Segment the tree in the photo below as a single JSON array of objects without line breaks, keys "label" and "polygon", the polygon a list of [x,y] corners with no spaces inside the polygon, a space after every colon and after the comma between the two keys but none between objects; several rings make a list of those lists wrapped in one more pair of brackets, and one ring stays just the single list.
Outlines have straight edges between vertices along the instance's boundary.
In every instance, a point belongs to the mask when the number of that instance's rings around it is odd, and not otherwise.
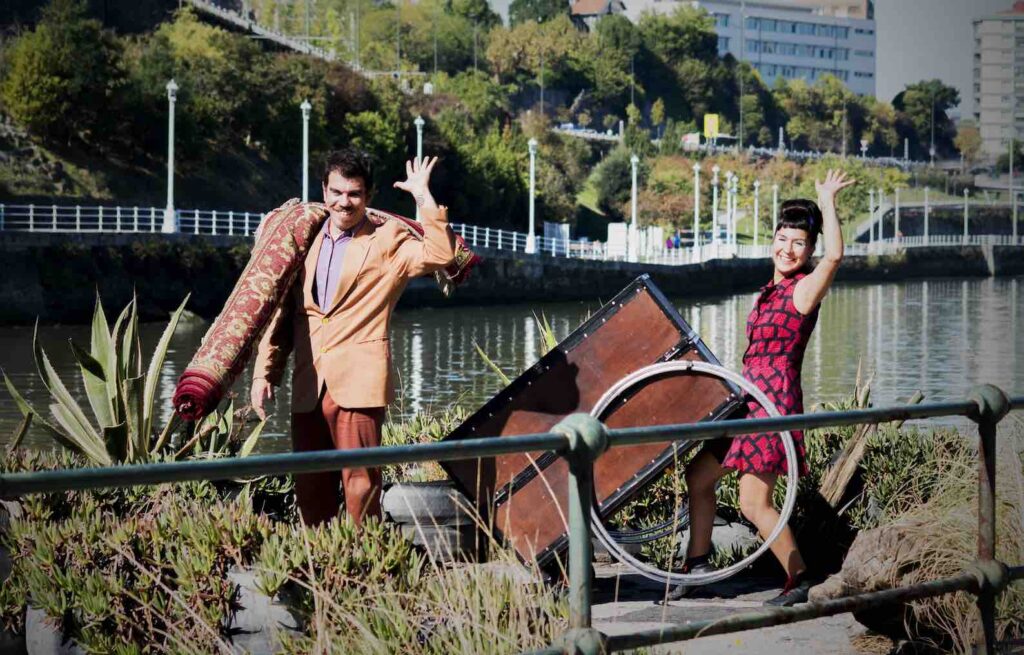
[{"label": "tree", "polygon": [[663,100],[659,97],[654,102],[651,108],[650,117],[652,123],[660,128],[663,124],[665,119],[665,105]]},{"label": "tree", "polygon": [[493,11],[486,0],[445,0],[445,9],[447,13],[464,18],[471,23],[486,31],[501,24],[501,17]]},{"label": "tree", "polygon": [[923,158],[927,157],[931,141],[932,130],[934,125],[935,145],[939,156],[952,154],[955,129],[947,111],[960,103],[959,93],[956,88],[943,84],[938,78],[910,84],[893,99],[893,107],[905,116],[912,127],[912,133],[903,135],[912,138],[919,156]]},{"label": "tree", "polygon": [[561,15],[568,16],[568,5],[562,0],[513,0],[509,6],[509,22],[513,27],[527,22],[544,22]]},{"label": "tree", "polygon": [[982,141],[979,128],[973,121],[966,120],[961,122],[957,130],[957,134],[954,140],[954,145],[963,158],[964,162],[968,168],[977,161],[981,150]]},{"label": "tree", "polygon": [[705,10],[683,5],[670,14],[666,15],[645,13],[641,18],[638,26],[644,45],[659,56],[669,65],[676,65],[690,59],[712,62],[717,59],[717,37],[712,19]]},{"label": "tree", "polygon": [[120,62],[120,46],[114,38],[103,31],[100,22],[87,18],[86,4],[81,0],[54,0],[43,11],[41,19],[34,30],[15,39],[5,59],[7,70],[0,85],[0,98],[15,121],[45,139],[65,141],[76,136],[89,139],[91,133],[102,132],[114,112],[110,112],[112,96],[124,77]]}]

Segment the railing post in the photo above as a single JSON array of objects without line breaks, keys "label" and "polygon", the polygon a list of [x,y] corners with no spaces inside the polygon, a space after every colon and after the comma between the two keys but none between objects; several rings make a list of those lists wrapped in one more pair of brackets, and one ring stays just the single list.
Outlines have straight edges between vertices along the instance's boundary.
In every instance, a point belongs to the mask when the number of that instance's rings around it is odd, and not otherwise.
[{"label": "railing post", "polygon": [[102,233],[103,227],[103,206],[98,206],[98,224],[97,231]]},{"label": "railing post", "polygon": [[601,422],[588,414],[578,413],[566,417],[551,430],[566,435],[569,443],[564,453],[569,465],[569,607],[569,630],[562,638],[562,644],[570,652],[589,655],[604,652],[604,636],[592,627],[591,603],[593,546],[592,542],[591,509],[593,502],[593,474],[594,462],[608,447],[607,431]]},{"label": "railing post", "polygon": [[969,189],[965,188],[963,190],[964,201],[963,214],[963,245],[967,245],[969,240],[968,222],[969,212]]},{"label": "railing post", "polygon": [[194,234],[199,234],[199,211],[197,208],[194,212]]},{"label": "railing post", "polygon": [[485,227],[484,244],[485,249],[490,247],[490,244],[489,246],[490,238],[490,231],[489,226]]},{"label": "railing post", "polygon": [[229,213],[229,218],[228,235],[233,237],[234,233],[234,220],[233,209]]},{"label": "railing post", "polygon": [[246,210],[244,221],[244,236],[249,237],[251,233],[250,228],[250,213]]},{"label": "railing post", "polygon": [[976,386],[969,392],[968,398],[977,404],[977,410],[969,417],[977,423],[979,435],[978,453],[979,463],[978,512],[978,540],[977,545],[978,559],[979,589],[977,603],[981,615],[982,631],[975,652],[987,655],[995,655],[995,599],[1008,580],[1005,567],[995,561],[996,547],[996,434],[998,422],[1009,412],[1010,404],[1005,394],[997,386],[985,384]]},{"label": "railing post", "polygon": [[29,203],[29,231],[34,233],[34,204]]},{"label": "railing post", "polygon": [[138,233],[139,229],[138,219],[139,217],[139,210],[138,206],[134,206],[133,211],[133,231]]},{"label": "railing post", "polygon": [[4,230],[5,226],[5,207],[4,203],[0,203],[0,231]]},{"label": "railing post", "polygon": [[150,207],[150,231],[151,233],[156,231],[155,214],[155,207]]},{"label": "railing post", "polygon": [[212,236],[217,234],[217,215],[216,210],[212,210],[212,214],[211,225],[212,227],[211,232]]},{"label": "railing post", "polygon": [[121,208],[119,205],[115,207],[115,232],[120,234],[121,230]]},{"label": "railing post", "polygon": [[80,233],[81,229],[81,209],[80,205],[76,205],[75,210],[75,231]]}]

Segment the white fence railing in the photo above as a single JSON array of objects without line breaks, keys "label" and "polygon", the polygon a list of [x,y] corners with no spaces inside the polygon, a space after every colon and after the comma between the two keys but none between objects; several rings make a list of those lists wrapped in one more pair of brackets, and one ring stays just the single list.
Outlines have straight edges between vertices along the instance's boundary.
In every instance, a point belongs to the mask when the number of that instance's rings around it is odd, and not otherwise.
[{"label": "white fence railing", "polygon": [[[63,233],[160,233],[165,209],[153,207],[37,205],[0,205],[0,231]],[[732,244],[725,240],[699,244],[696,250],[690,244],[671,249],[660,243],[651,242],[634,255],[637,262],[661,265],[681,265],[733,258],[755,259],[770,257],[770,245]],[[846,245],[846,253],[852,255],[885,254],[907,248],[945,246],[1024,245],[1024,236],[989,234],[942,234],[925,236],[906,236]],[[180,209],[175,211],[176,231],[183,234],[252,237],[265,214],[255,212]],[[536,252],[542,256],[610,261],[630,260],[627,249],[612,250],[605,242],[537,237],[535,243]],[[516,252],[527,251],[527,235],[521,232],[453,222],[452,227],[471,247]],[[821,254],[822,245],[819,240],[817,254]]]}]

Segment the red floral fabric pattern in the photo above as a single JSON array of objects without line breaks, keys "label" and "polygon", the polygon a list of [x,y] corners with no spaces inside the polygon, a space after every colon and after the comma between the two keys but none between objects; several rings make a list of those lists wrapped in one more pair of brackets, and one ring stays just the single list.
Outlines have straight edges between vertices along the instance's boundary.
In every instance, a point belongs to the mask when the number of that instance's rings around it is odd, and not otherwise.
[{"label": "red floral fabric pattern", "polygon": [[247,364],[254,347],[276,308],[286,295],[302,265],[306,254],[328,214],[324,206],[318,203],[301,203],[294,198],[267,215],[262,222],[251,256],[222,311],[206,333],[200,347],[179,379],[173,399],[175,410],[185,420],[198,420],[213,411]]},{"label": "red floral fabric pattern", "polygon": [[[817,321],[820,305],[806,316],[799,313],[793,303],[793,291],[797,282],[807,274],[800,273],[777,283],[763,287],[748,318],[746,330],[749,344],[743,358],[743,375],[765,393],[783,415],[803,413],[803,396],[801,384],[801,371],[805,350]],[[723,467],[745,472],[784,474],[788,472],[783,441],[777,432],[735,436],[722,463]],[[801,474],[807,474],[807,469],[802,431],[792,431]],[[751,418],[768,417],[767,413],[754,399],[747,402],[747,416]]]}]

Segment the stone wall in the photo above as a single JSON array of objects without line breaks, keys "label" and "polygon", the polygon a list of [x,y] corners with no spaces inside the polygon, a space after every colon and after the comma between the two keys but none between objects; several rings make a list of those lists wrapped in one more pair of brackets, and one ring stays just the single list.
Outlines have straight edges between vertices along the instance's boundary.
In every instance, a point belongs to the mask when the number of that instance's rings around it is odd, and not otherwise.
[{"label": "stone wall", "polygon": [[[37,317],[46,322],[85,323],[90,319],[97,290],[109,310],[122,307],[136,293],[143,319],[163,319],[190,292],[189,310],[211,319],[223,305],[248,257],[252,240],[236,237],[197,237],[189,235],[111,234],[59,234],[0,232],[0,246],[5,270],[0,279],[0,324],[29,323]],[[772,268],[769,260],[715,260],[698,265],[663,266],[581,260],[479,249],[484,260],[451,299],[443,298],[430,278],[413,281],[402,300],[402,306],[445,306],[455,304],[492,304],[565,300],[607,300],[639,275],[646,273],[670,296],[720,295],[756,289],[770,279]],[[1001,246],[912,248],[891,256],[847,257],[839,273],[839,281],[889,281],[927,277],[953,277],[1024,274],[1024,247]]]}]

